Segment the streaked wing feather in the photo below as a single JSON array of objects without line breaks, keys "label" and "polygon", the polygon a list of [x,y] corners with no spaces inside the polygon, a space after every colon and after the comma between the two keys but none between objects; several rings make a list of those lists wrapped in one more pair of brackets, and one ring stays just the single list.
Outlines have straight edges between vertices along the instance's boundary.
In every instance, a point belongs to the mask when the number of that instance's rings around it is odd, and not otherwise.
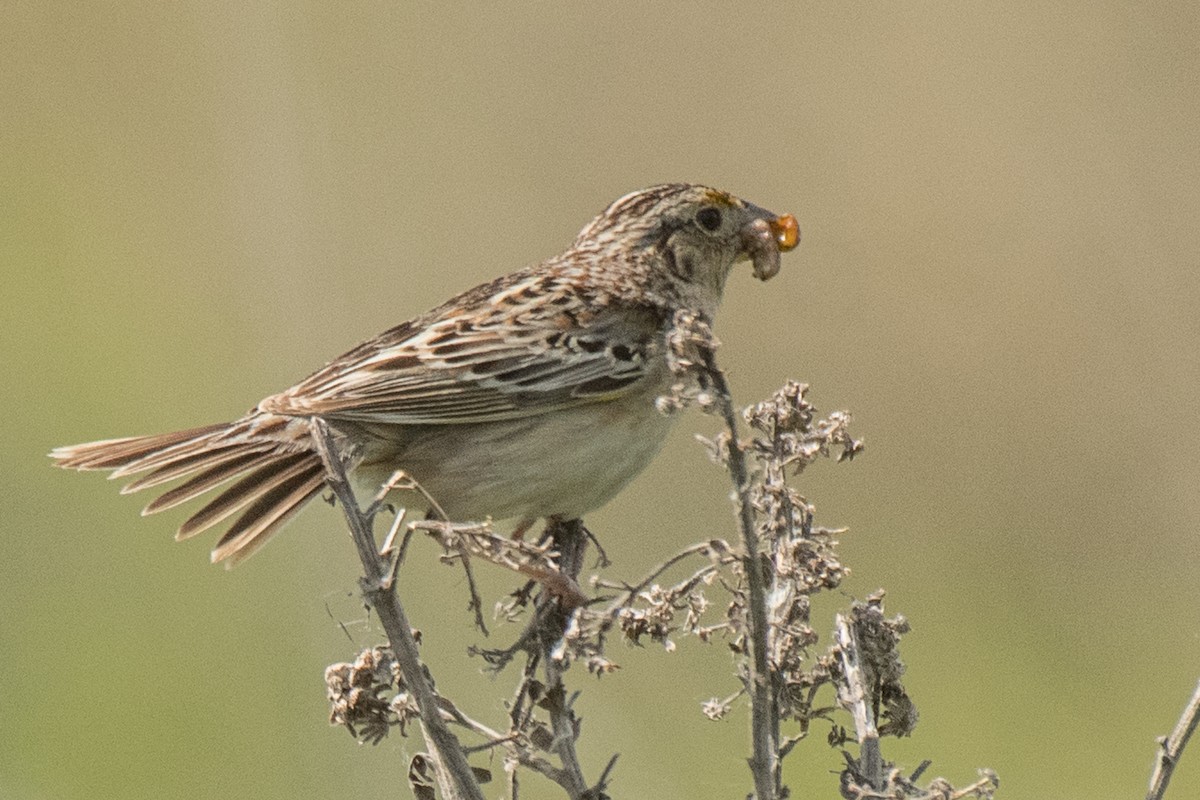
[{"label": "streaked wing feather", "polygon": [[564,330],[562,319],[531,314],[494,320],[490,325],[473,327],[456,317],[420,329],[408,328],[411,335],[384,348],[361,346],[292,389],[265,401],[263,408],[284,414],[309,414],[374,423],[407,424],[449,424],[482,422],[531,416],[571,406],[615,398],[629,392],[646,375],[652,351],[659,347],[655,317],[649,312],[621,312],[593,319],[584,329]]}]

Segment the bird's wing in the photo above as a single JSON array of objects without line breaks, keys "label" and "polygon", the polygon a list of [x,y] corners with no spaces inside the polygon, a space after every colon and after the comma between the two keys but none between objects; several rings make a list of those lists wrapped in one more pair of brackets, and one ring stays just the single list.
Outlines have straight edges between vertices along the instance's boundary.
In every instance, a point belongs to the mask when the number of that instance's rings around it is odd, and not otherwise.
[{"label": "bird's wing", "polygon": [[482,422],[533,416],[566,407],[613,399],[635,390],[651,369],[662,347],[660,324],[654,312],[604,309],[593,313],[545,300],[522,314],[500,303],[482,313],[458,309],[401,326],[347,353],[293,388],[265,400],[258,408],[277,413],[390,424],[448,424]]}]

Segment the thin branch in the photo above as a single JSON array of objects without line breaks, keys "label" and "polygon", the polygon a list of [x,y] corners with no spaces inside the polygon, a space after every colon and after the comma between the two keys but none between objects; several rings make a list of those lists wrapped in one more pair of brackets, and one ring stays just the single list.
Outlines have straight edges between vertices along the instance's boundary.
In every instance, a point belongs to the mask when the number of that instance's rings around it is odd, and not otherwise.
[{"label": "thin branch", "polygon": [[644,590],[663,573],[673,566],[691,555],[704,553],[712,549],[712,545],[708,542],[702,542],[690,546],[672,556],[652,569],[641,581],[631,586],[627,584],[620,584],[597,580],[596,585],[601,588],[610,589],[618,589],[625,592],[625,596],[613,601],[606,612],[611,615],[615,615],[623,607],[629,605],[640,592]]},{"label": "thin branch", "polygon": [[503,734],[472,718],[463,712],[449,698],[438,696],[439,706],[446,718],[479,735],[484,737],[490,741],[480,747],[489,748],[512,739],[512,735]]},{"label": "thin branch", "polygon": [[1200,681],[1196,687],[1175,728],[1168,738],[1159,740],[1159,749],[1146,800],[1161,800],[1165,792],[1174,770],[1191,736],[1200,722]]},{"label": "thin branch", "polygon": [[779,725],[768,661],[768,621],[766,605],[766,590],[759,555],[754,511],[750,497],[750,483],[744,452],[739,439],[737,421],[729,388],[723,372],[717,365],[712,346],[701,347],[704,368],[716,393],[721,414],[730,436],[728,466],[735,488],[739,525],[745,551],[745,570],[748,591],[751,655],[749,666],[752,738],[752,753],[749,763],[753,776],[758,800],[774,800],[782,794],[779,766]]},{"label": "thin branch", "polygon": [[[604,620],[598,627],[597,636],[601,646],[622,612],[631,608],[638,595],[644,591],[662,574],[691,555],[709,553],[713,551],[716,544],[711,541],[698,543],[688,547],[656,566],[636,584],[610,582],[599,579],[593,579],[593,586],[597,588],[620,590],[623,594],[608,605],[603,612]],[[717,569],[711,562],[685,581],[673,588],[672,593],[682,594]]]},{"label": "thin branch", "polygon": [[[367,509],[366,516],[371,520],[377,508],[383,504],[389,492],[394,489],[413,492],[419,495],[428,505],[430,512],[425,522],[435,519],[448,526],[452,524],[443,508],[429,492],[414,478],[402,470],[397,470],[384,484],[372,505]],[[467,549],[460,547],[458,551],[467,581],[469,596],[468,609],[474,612],[475,625],[485,636],[489,635],[482,612],[482,599],[479,593]],[[397,518],[381,552],[386,553],[400,523],[402,516],[402,511]],[[417,523],[409,527],[409,532],[421,524]],[[397,570],[400,563],[398,557],[393,573]]]},{"label": "thin branch", "polygon": [[[963,800],[969,796],[982,797],[991,797],[990,792],[994,792],[998,785],[998,779],[995,773],[990,770],[981,770],[983,776],[976,782],[953,792],[949,796],[948,800]],[[944,797],[944,793],[938,797]]]},{"label": "thin branch", "polygon": [[389,566],[379,555],[369,520],[361,512],[329,427],[321,418],[312,418],[311,427],[316,447],[325,467],[327,483],[341,504],[365,573],[362,584],[364,598],[377,612],[407,686],[418,706],[422,728],[429,747],[442,794],[448,800],[483,800],[484,796],[457,739],[443,720],[436,697],[428,680],[408,620],[397,595],[389,581]]},{"label": "thin branch", "polygon": [[487,672],[493,675],[498,675],[521,652],[529,653],[534,651],[539,635],[539,630],[543,621],[543,616],[537,608],[534,613],[514,643],[505,648],[495,649],[485,649],[472,646],[468,648],[468,654],[481,656],[487,663]]},{"label": "thin branch", "polygon": [[868,705],[869,696],[862,667],[857,639],[845,615],[838,613],[835,619],[835,640],[841,661],[844,684],[839,684],[838,690],[842,704],[851,712],[856,732],[856,739],[860,746],[860,755],[855,768],[858,778],[865,780],[871,788],[878,791],[884,789],[885,781],[879,737],[872,712]]},{"label": "thin branch", "polygon": [[616,763],[619,758],[619,754],[614,754],[610,759],[602,771],[597,783],[589,792],[589,797],[598,797],[605,796],[603,791],[607,788],[611,774],[615,767]]}]

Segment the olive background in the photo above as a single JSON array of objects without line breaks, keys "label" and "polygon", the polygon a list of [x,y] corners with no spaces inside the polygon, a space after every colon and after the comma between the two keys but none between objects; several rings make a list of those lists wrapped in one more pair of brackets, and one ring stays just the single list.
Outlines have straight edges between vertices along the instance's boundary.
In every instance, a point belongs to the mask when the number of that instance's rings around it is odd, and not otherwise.
[{"label": "olive background", "polygon": [[[804,240],[766,285],[741,267],[731,276],[717,330],[738,402],[752,403],[792,377],[809,383],[819,409],[850,409],[867,450],[851,464],[819,463],[798,482],[825,525],[850,527],[841,539],[852,576],[818,607],[817,630],[826,635],[836,606],[886,586],[888,609],[913,623],[902,649],[921,722],[912,738],[884,743],[886,757],[968,784],[981,766],[1000,772],[1003,798],[1124,798],[1144,794],[1157,736],[1169,731],[1200,674],[1200,287],[1199,6],[1192,3],[580,4],[206,3],[8,3],[0,13],[0,188],[2,506],[0,549],[0,798],[266,798],[406,794],[404,770],[419,741],[394,735],[373,749],[328,726],[321,671],[379,639],[356,598],[356,560],[335,511],[316,503],[258,556],[231,573],[206,564],[211,540],[172,543],[180,512],[146,519],[102,477],[53,471],[44,455],[52,446],[228,420],[361,340],[478,283],[560,251],[592,216],[624,192],[662,181],[703,181],[799,219]],[[700,702],[733,691],[728,650],[681,638],[678,651],[615,646],[622,669],[598,682],[575,669],[589,777],[619,750],[614,797],[741,797],[750,791],[746,709],[717,724],[701,717]],[[693,540],[734,536],[726,479],[692,439],[716,421],[689,412],[652,468],[589,521],[616,563],[609,576],[632,578]],[[431,542],[415,543],[401,589],[441,690],[497,725],[515,677],[480,678],[461,573],[440,564]],[[840,760],[819,724],[788,759],[785,777],[796,797],[835,797]],[[1200,795],[1200,752],[1186,753],[1168,797]],[[529,775],[523,797],[558,797],[557,789]],[[500,599],[509,582],[487,575],[485,603]],[[516,629],[495,625],[490,644],[508,643]]]}]

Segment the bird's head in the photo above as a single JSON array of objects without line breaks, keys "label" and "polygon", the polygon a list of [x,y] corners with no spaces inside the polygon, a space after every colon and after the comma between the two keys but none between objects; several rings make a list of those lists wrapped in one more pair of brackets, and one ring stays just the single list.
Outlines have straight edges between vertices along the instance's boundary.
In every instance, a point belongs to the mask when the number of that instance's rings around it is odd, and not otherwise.
[{"label": "bird's head", "polygon": [[727,276],[734,263],[751,260],[756,277],[766,281],[780,270],[780,253],[793,249],[799,243],[799,231],[795,218],[790,214],[779,215],[719,190],[692,184],[663,184],[628,194],[613,203],[581,231],[575,242],[575,249],[627,252],[639,259],[649,255],[677,282],[720,295]]}]

